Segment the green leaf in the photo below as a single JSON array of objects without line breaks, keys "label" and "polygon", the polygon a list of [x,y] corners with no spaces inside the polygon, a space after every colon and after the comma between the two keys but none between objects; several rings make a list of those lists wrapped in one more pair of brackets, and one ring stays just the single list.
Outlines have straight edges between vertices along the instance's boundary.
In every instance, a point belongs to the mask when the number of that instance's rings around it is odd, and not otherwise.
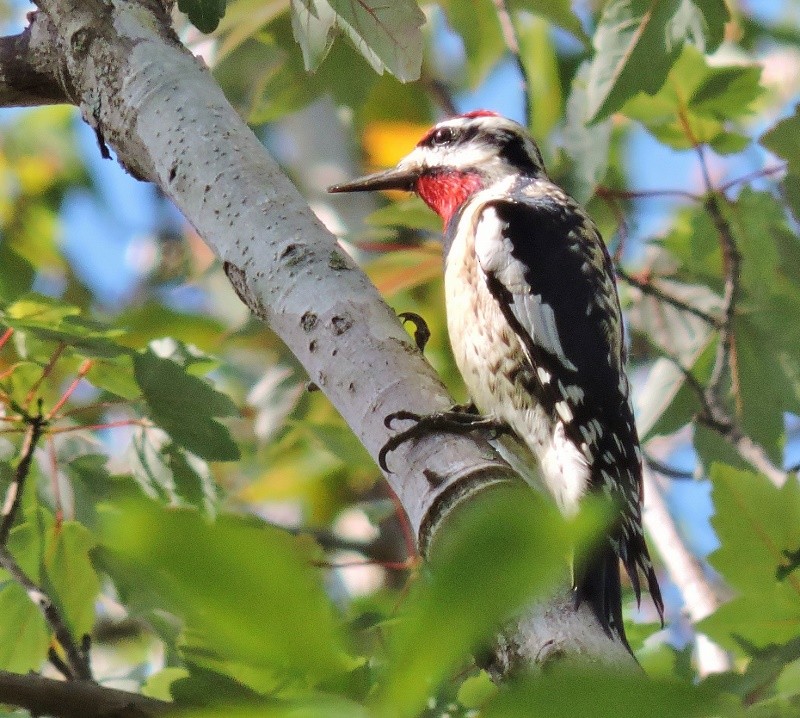
[{"label": "green leaf", "polygon": [[310,71],[316,70],[325,58],[332,45],[335,36],[336,14],[327,2],[317,2],[313,0],[291,0],[292,18],[292,28],[294,36],[302,50],[306,69]]},{"label": "green leaf", "polygon": [[698,624],[698,628],[714,640],[731,649],[741,648],[743,640],[758,648],[788,641],[800,633],[800,570],[789,570],[791,563],[787,554],[800,548],[800,487],[796,481],[787,481],[781,489],[774,486],[765,477],[716,463],[710,473],[713,484],[713,499],[716,511],[712,523],[722,544],[710,557],[710,562],[737,591],[738,596]]},{"label": "green leaf", "polygon": [[35,274],[34,268],[28,261],[13,250],[6,241],[0,241],[0,266],[3,270],[0,274],[0,298],[7,300],[12,300],[29,291],[33,282]]},{"label": "green leaf", "polygon": [[100,535],[107,551],[132,565],[162,599],[162,605],[185,620],[185,634],[194,650],[216,664],[216,668],[239,680],[244,679],[235,667],[248,666],[251,683],[263,682],[276,686],[288,679],[295,685],[310,686],[345,671],[347,663],[333,612],[322,585],[322,574],[311,565],[300,540],[282,531],[250,519],[222,516],[210,523],[193,510],[164,510],[147,501],[123,503],[106,510]]},{"label": "green leaf", "polygon": [[206,460],[232,461],[239,458],[238,448],[231,438],[228,429],[214,419],[238,414],[237,408],[227,396],[217,391],[200,378],[193,376],[175,362],[156,355],[151,348],[134,356],[134,373],[150,412],[151,418],[169,434],[177,443]]},{"label": "green leaf", "polygon": [[137,350],[151,341],[163,337],[169,337],[185,344],[192,344],[204,351],[213,352],[218,348],[221,336],[225,327],[216,319],[205,314],[193,314],[178,311],[153,301],[128,309],[119,315],[114,324],[125,329],[125,335],[119,341]]},{"label": "green leaf", "polygon": [[727,649],[733,651],[740,649],[742,640],[761,648],[788,641],[796,637],[800,631],[800,603],[796,589],[785,584],[775,584],[761,591],[752,591],[737,597],[720,607],[714,613],[697,624],[697,629]]},{"label": "green leaf", "polygon": [[158,499],[173,506],[194,506],[210,516],[215,514],[219,497],[219,491],[206,462],[172,442],[160,430],[139,430],[133,434],[128,458],[133,477],[147,496]]},{"label": "green leaf", "polygon": [[710,477],[713,483],[713,498],[715,514],[711,521],[722,545],[710,556],[710,562],[734,588],[743,593],[762,592],[784,583],[794,589],[800,608],[800,574],[794,572],[782,582],[777,579],[777,572],[787,561],[784,550],[794,550],[800,547],[800,485],[795,481],[787,481],[782,488],[774,487],[766,477],[719,464],[712,467]]},{"label": "green leaf", "polygon": [[94,602],[100,591],[100,582],[89,558],[89,552],[97,543],[86,528],[77,522],[66,522],[59,526],[55,523],[48,534],[45,549],[45,567],[49,584],[53,589],[55,598],[61,609],[72,634],[79,643],[83,635],[91,633],[95,619]]},{"label": "green leaf", "polygon": [[711,51],[721,42],[728,13],[723,0],[612,0],[605,6],[593,40],[595,52],[588,78],[589,115],[592,121],[602,120],[622,107],[625,102],[640,92],[654,94],[663,85],[669,71],[685,43],[691,43],[703,51]]},{"label": "green leaf", "polygon": [[783,159],[787,160],[789,172],[796,175],[800,175],[800,145],[797,141],[798,133],[800,133],[800,105],[797,105],[793,115],[782,120],[763,135],[759,141],[762,145]]},{"label": "green leaf", "polygon": [[108,359],[95,359],[89,371],[86,375],[86,379],[94,386],[128,400],[136,399],[141,392],[134,376],[132,355],[127,354]]},{"label": "green leaf", "polygon": [[464,681],[460,687],[458,693],[458,697],[459,703],[468,708],[480,708],[488,700],[497,694],[499,688],[492,680],[487,672],[482,670],[477,675],[471,676]]},{"label": "green leaf", "polygon": [[83,356],[105,358],[114,357],[126,351],[113,340],[123,332],[88,320],[80,316],[81,310],[62,301],[36,294],[28,294],[9,305],[0,311],[0,324],[16,329],[23,334],[44,342],[63,343],[74,348]]},{"label": "green leaf", "polygon": [[693,716],[730,715],[729,710],[738,703],[717,695],[711,689],[696,686],[689,682],[651,680],[640,674],[628,674],[610,670],[602,671],[592,667],[557,667],[539,674],[532,680],[522,681],[499,694],[480,714],[486,718],[510,718],[536,716],[546,716],[550,718],[575,718],[579,716],[613,716],[617,718],[641,718],[646,715],[650,718],[689,718]]},{"label": "green leaf", "polygon": [[381,75],[386,69],[403,82],[418,79],[421,65],[423,44],[420,28],[426,19],[414,0],[394,0],[390,3],[373,0],[292,0],[292,28],[297,42],[301,45],[307,70],[315,70],[330,50],[334,30],[344,33],[375,71]]},{"label": "green leaf", "polygon": [[524,10],[544,18],[553,24],[569,32],[586,45],[591,41],[584,30],[580,20],[572,9],[570,0],[510,0],[510,7],[516,11]]},{"label": "green leaf", "polygon": [[694,47],[687,45],[670,71],[666,81],[656,94],[639,93],[625,104],[621,110],[626,116],[640,121],[661,142],[677,149],[689,149],[697,142],[711,144],[725,151],[737,151],[749,143],[749,138],[727,132],[726,122],[749,115],[752,104],[763,92],[760,82],[761,69],[757,66],[714,66]]},{"label": "green leaf", "polygon": [[50,639],[50,632],[40,610],[28,597],[25,591],[19,585],[9,582],[0,588],[0,663],[1,669],[17,673],[40,670],[46,658]]},{"label": "green leaf", "polygon": [[227,0],[178,0],[178,6],[181,11],[187,14],[191,22],[203,33],[211,33],[216,29],[225,12]]},{"label": "green leaf", "polygon": [[365,221],[371,225],[381,227],[403,227],[428,231],[432,233],[441,233],[441,219],[435,215],[419,197],[413,196],[398,200],[374,211],[368,215]]},{"label": "green leaf", "polygon": [[[488,492],[454,513],[438,534],[425,577],[415,587],[405,605],[406,613],[392,638],[392,661],[383,680],[378,705],[388,714],[399,716],[414,715],[423,707],[430,692],[477,644],[493,635],[498,625],[553,586],[559,577],[565,577],[564,547],[571,540],[563,521],[552,504],[526,486],[505,485]],[[584,538],[598,526],[596,520],[591,526],[585,514],[576,532]]]},{"label": "green leaf", "polygon": [[760,138],[760,143],[766,148],[787,161],[787,174],[783,181],[786,193],[795,217],[800,217],[800,148],[797,141],[798,134],[800,130],[800,105],[797,105],[793,115],[782,120]]}]

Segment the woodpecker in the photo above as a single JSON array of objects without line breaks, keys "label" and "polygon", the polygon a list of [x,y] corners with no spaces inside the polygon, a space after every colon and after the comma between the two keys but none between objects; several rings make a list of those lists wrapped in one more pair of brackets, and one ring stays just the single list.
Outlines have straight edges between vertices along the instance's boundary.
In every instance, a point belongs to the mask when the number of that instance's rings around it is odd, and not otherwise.
[{"label": "woodpecker", "polygon": [[663,622],[663,601],[642,528],[642,458],[629,395],[622,317],[611,260],[597,228],[583,208],[548,177],[538,146],[522,126],[491,111],[477,110],[440,122],[428,131],[397,167],[330,188],[331,193],[396,189],[415,192],[443,219],[447,326],[456,362],[477,410],[484,417],[510,428],[536,455],[544,483],[564,515],[574,514],[583,495],[596,491],[610,499],[617,513],[607,535],[574,580],[576,601],[588,601],[607,633],[613,632],[627,646],[622,618],[620,559],[628,574],[638,602],[641,597],[641,573]]}]

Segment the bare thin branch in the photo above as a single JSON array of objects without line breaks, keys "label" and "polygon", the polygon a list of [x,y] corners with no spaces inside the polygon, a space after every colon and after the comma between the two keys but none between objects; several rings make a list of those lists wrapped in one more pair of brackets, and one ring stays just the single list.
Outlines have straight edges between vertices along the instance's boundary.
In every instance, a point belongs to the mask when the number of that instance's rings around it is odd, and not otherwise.
[{"label": "bare thin branch", "polygon": [[58,718],[144,718],[164,714],[172,705],[153,698],[101,686],[90,681],[60,681],[33,674],[19,675],[0,670],[0,702],[26,709],[33,715],[46,715]]},{"label": "bare thin branch", "polygon": [[617,276],[630,285],[635,287],[644,293],[672,306],[695,316],[717,329],[721,328],[722,324],[721,320],[686,302],[663,291],[650,281],[643,281],[618,266],[616,272]]},{"label": "bare thin branch", "polygon": [[27,427],[23,440],[20,458],[12,481],[6,493],[0,525],[0,564],[25,591],[31,601],[40,609],[65,652],[68,678],[87,680],[92,678],[87,652],[78,647],[60,613],[48,595],[27,576],[8,549],[7,542],[18,508],[35,450],[47,424],[46,420],[39,414],[32,417],[26,417]]},{"label": "bare thin branch", "polygon": [[741,255],[729,224],[723,214],[720,204],[720,196],[715,193],[710,193],[705,203],[705,207],[713,221],[719,237],[723,260],[724,283],[723,302],[723,320],[714,365],[707,389],[721,404],[722,384],[726,369],[730,372],[738,416],[742,413],[738,376],[738,366],[734,328],[734,322],[738,297],[741,267]]},{"label": "bare thin branch", "polygon": [[670,466],[650,455],[645,452],[644,457],[644,462],[654,471],[668,478],[680,480],[693,480],[697,477],[693,471],[680,470]]}]

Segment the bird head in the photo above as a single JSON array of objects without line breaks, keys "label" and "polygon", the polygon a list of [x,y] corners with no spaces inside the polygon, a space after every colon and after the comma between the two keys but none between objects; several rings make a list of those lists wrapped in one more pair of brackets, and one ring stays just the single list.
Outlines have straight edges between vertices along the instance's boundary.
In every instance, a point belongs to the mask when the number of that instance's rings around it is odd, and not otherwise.
[{"label": "bird head", "polygon": [[403,190],[417,193],[447,223],[456,210],[472,195],[510,176],[542,177],[546,175],[540,151],[526,130],[519,124],[490,111],[478,110],[445,120],[432,127],[420,140],[412,151],[401,160],[396,167],[328,188],[329,193],[386,190]]}]

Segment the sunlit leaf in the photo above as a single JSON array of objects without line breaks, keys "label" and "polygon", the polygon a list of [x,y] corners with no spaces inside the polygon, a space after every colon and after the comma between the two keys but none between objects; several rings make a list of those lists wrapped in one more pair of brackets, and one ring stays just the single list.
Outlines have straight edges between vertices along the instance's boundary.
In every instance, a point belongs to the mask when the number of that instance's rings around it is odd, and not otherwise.
[{"label": "sunlit leaf", "polygon": [[595,51],[588,77],[588,113],[592,121],[602,120],[639,92],[653,94],[662,86],[672,65],[685,43],[693,44],[702,51],[712,51],[721,41],[728,12],[722,0],[698,2],[694,0],[612,0],[604,6],[600,22],[593,39]]},{"label": "sunlit leaf", "polygon": [[191,510],[162,510],[150,502],[136,502],[109,509],[101,534],[106,549],[137,565],[138,570],[149,577],[150,586],[170,608],[184,619],[192,645],[219,659],[251,666],[266,676],[281,676],[308,687],[345,669],[347,663],[330,604],[323,589],[320,572],[311,566],[297,539],[284,532],[252,520],[223,516],[210,523]]},{"label": "sunlit leaf", "polygon": [[693,46],[687,45],[670,71],[666,81],[659,91],[654,94],[640,93],[626,103],[621,111],[629,117],[641,121],[654,136],[662,142],[677,149],[688,149],[699,143],[709,143],[725,151],[739,151],[749,143],[749,138],[731,133],[726,128],[726,122],[749,115],[751,105],[763,92],[760,82],[761,68],[754,65],[714,66]]},{"label": "sunlit leaf", "polygon": [[702,689],[689,682],[651,680],[639,673],[623,673],[616,671],[604,671],[583,667],[556,667],[499,694],[481,713],[488,718],[513,718],[536,715],[546,715],[550,718],[574,718],[578,716],[613,716],[617,718],[642,718],[644,705],[649,718],[688,718],[692,716],[703,717],[725,714],[736,703],[708,689]]},{"label": "sunlit leaf", "polygon": [[425,18],[414,0],[395,0],[389,4],[366,0],[292,0],[294,34],[303,49],[306,68],[313,71],[325,57],[331,45],[331,32],[335,30],[344,33],[377,73],[387,70],[403,81],[418,79],[422,56],[422,36],[420,30]]},{"label": "sunlit leaf", "polygon": [[239,452],[226,427],[216,421],[217,417],[231,416],[237,413],[237,408],[228,397],[212,388],[207,382],[188,373],[174,361],[161,358],[150,349],[135,355],[134,364],[135,376],[154,421],[166,431],[178,443],[204,459],[226,461],[238,459]]},{"label": "sunlit leaf", "polygon": [[551,36],[551,26],[540,17],[521,18],[517,19],[520,54],[528,78],[529,109],[528,126],[533,137],[543,141],[558,123],[563,111],[562,85],[556,48]]},{"label": "sunlit leaf", "polygon": [[56,599],[61,608],[72,634],[80,641],[81,636],[91,633],[95,620],[94,602],[100,591],[100,582],[89,558],[89,552],[95,545],[95,540],[84,526],[74,521],[68,521],[60,525],[54,524],[47,538],[45,549],[45,565],[49,584],[53,587]]},{"label": "sunlit leaf", "polygon": [[566,106],[566,122],[562,135],[563,147],[572,165],[570,173],[572,193],[577,200],[585,203],[605,176],[608,168],[612,125],[610,119],[590,124],[590,110],[587,84],[591,67],[586,61],[579,68],[573,80]]},{"label": "sunlit leaf", "polygon": [[516,10],[524,10],[547,19],[555,25],[568,31],[585,44],[589,45],[589,40],[580,20],[572,8],[573,3],[568,0],[510,0],[510,6]]},{"label": "sunlit leaf", "polygon": [[17,673],[40,670],[46,658],[50,639],[50,633],[40,609],[31,601],[21,586],[8,582],[0,586],[0,661],[0,668]]},{"label": "sunlit leaf", "polygon": [[[569,541],[565,525],[553,506],[526,486],[499,487],[458,512],[437,538],[430,564],[430,571],[417,585],[405,605],[406,612],[393,637],[393,661],[383,681],[379,704],[387,715],[416,715],[433,689],[479,641],[489,639],[502,623],[553,586],[565,569],[563,545]],[[584,536],[598,527],[585,520],[579,527]]]}]

